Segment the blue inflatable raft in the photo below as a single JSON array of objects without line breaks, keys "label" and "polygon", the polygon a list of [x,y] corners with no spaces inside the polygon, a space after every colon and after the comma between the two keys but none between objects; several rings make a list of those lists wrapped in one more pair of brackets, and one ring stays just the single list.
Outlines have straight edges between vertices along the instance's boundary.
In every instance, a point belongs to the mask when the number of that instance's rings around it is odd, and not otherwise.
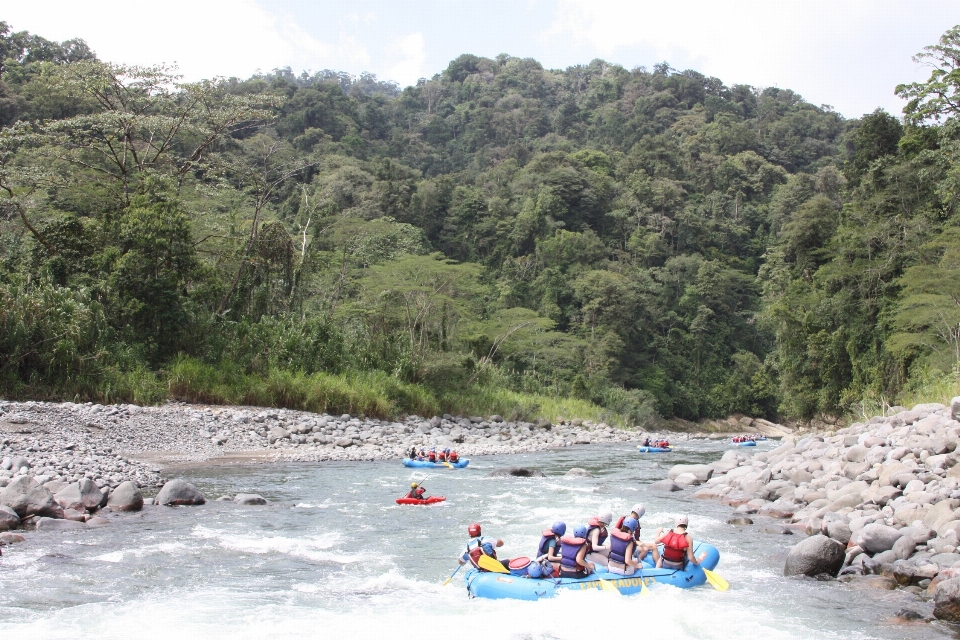
[{"label": "blue inflatable raft", "polygon": [[731,441],[731,444],[733,444],[736,446],[756,446],[757,443],[755,441],[735,442]]},{"label": "blue inflatable raft", "polygon": [[641,446],[637,447],[639,453],[667,453],[672,452],[672,447],[667,447],[665,448],[661,447]]},{"label": "blue inflatable raft", "polygon": [[[686,570],[657,569],[645,559],[645,567],[633,575],[625,576],[609,572],[601,566],[596,574],[581,578],[566,578],[532,579],[521,575],[484,572],[472,567],[466,574],[464,579],[469,596],[494,599],[536,600],[553,597],[561,590],[585,590],[602,589],[599,578],[613,584],[622,595],[639,594],[643,584],[649,588],[661,584],[667,584],[680,588],[689,588],[706,583],[706,576],[701,567],[689,565]],[[719,552],[714,546],[694,540],[694,552],[697,557],[707,552],[701,566],[712,571],[719,563]]]},{"label": "blue inflatable raft", "polygon": [[469,463],[469,459],[462,459],[455,463],[431,462],[427,461],[413,460],[409,458],[404,458],[402,461],[405,467],[420,468],[432,468],[445,469],[454,468],[461,469],[466,467]]}]

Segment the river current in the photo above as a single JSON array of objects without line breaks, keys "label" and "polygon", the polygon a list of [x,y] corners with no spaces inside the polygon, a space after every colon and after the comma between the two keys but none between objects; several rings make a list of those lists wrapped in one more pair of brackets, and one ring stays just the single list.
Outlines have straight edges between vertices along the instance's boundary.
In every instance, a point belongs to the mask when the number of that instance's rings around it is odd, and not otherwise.
[{"label": "river current", "polygon": [[[931,605],[903,592],[858,591],[837,583],[781,577],[786,551],[800,537],[762,533],[759,526],[735,527],[725,523],[733,511],[715,501],[690,498],[690,491],[668,494],[646,491],[644,485],[663,477],[672,464],[716,461],[729,446],[722,442],[694,442],[671,454],[640,454],[629,444],[579,446],[539,453],[476,458],[466,470],[425,472],[403,468],[399,462],[328,463],[196,468],[176,474],[196,484],[211,501],[202,507],[147,508],[140,514],[116,517],[109,526],[75,533],[31,533],[27,542],[5,548],[0,563],[0,638],[97,638],[101,639],[220,638],[473,638],[586,639],[612,634],[724,640],[815,638],[942,638],[953,633],[940,623],[894,623],[892,614],[905,606],[929,616]],[[469,599],[459,573],[448,586],[440,586],[455,568],[471,522],[481,522],[485,536],[505,539],[500,557],[533,556],[541,530],[560,518],[573,527],[605,508],[622,515],[636,501],[646,504],[642,538],[649,540],[657,526],[670,526],[677,515],[690,515],[691,534],[720,548],[721,560],[716,571],[732,584],[725,594],[706,586],[684,590],[659,585],[645,599],[598,591],[566,592],[551,600],[528,602]],[[425,508],[395,505],[413,478],[422,479],[429,495],[447,495],[447,502]],[[521,465],[546,472],[546,479],[484,477],[494,468]],[[259,493],[272,502],[267,506],[240,506],[212,499],[241,492]],[[563,478],[570,467],[586,468],[594,478]],[[765,451],[779,444],[773,440],[756,448]]]}]

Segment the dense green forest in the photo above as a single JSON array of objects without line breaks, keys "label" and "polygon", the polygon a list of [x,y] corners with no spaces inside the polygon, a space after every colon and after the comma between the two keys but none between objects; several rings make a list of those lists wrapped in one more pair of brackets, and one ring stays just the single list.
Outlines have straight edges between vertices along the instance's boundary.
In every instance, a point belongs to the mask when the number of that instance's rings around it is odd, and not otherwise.
[{"label": "dense green forest", "polygon": [[663,65],[630,70],[599,60],[561,70],[545,69],[533,59],[461,55],[440,74],[402,90],[393,83],[329,71],[296,75],[286,68],[258,76],[183,83],[172,70],[102,63],[81,39],[56,43],[0,23],[0,393],[7,397],[156,402],[168,397],[358,411],[372,414],[497,411],[517,418],[579,414],[641,425],[659,416],[695,419],[736,413],[800,419],[891,401],[933,380],[954,379],[960,354],[960,164],[960,28],[952,29],[920,56],[934,66],[929,81],[895,88],[909,102],[901,118],[879,110],[853,121],[784,89],[724,85],[721,80]]}]

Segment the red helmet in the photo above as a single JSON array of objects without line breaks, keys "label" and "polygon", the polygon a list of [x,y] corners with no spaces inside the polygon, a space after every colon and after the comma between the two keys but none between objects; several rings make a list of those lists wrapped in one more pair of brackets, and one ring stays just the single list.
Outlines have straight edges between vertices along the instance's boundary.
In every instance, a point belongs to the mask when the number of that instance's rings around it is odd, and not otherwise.
[{"label": "red helmet", "polygon": [[468,526],[468,534],[472,537],[477,537],[481,535],[481,527],[478,523],[474,523]]}]

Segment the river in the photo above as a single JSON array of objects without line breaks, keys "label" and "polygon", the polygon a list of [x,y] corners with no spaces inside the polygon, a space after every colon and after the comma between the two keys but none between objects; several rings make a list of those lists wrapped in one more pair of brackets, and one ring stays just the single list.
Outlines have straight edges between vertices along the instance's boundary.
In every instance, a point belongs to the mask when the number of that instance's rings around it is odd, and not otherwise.
[{"label": "river", "polygon": [[[448,496],[445,503],[428,507],[397,506],[393,501],[407,489],[414,471],[393,462],[296,464],[197,468],[177,473],[200,487],[212,502],[200,507],[146,508],[142,513],[117,517],[109,526],[76,533],[31,533],[27,543],[6,547],[0,566],[0,637],[5,638],[384,638],[454,637],[465,640],[474,638],[587,639],[613,634],[724,640],[810,638],[941,638],[953,632],[939,623],[896,624],[890,617],[905,606],[930,615],[931,605],[903,592],[857,591],[838,583],[781,577],[787,547],[800,538],[759,532],[759,525],[738,528],[725,523],[732,510],[712,500],[691,499],[690,491],[668,494],[644,491],[645,484],[663,477],[672,464],[714,461],[727,449],[726,443],[697,441],[672,454],[637,454],[632,444],[590,445],[539,453],[476,458],[466,470],[428,472],[425,484],[429,494]],[[648,598],[628,597],[601,591],[566,592],[555,599],[535,602],[469,600],[460,573],[446,588],[440,585],[455,568],[469,522],[481,522],[486,535],[505,539],[500,556],[533,555],[541,530],[558,519],[580,524],[605,507],[620,515],[638,501],[646,504],[642,538],[649,540],[657,526],[670,526],[677,515],[689,514],[693,536],[715,544],[722,552],[717,572],[733,585],[725,594],[706,586],[685,590],[657,586]],[[545,471],[547,479],[483,477],[495,467],[524,465]],[[242,507],[212,499],[237,492],[261,493],[271,505]],[[584,467],[594,478],[562,478],[570,467]],[[756,449],[769,450],[779,443],[766,442]]]}]

